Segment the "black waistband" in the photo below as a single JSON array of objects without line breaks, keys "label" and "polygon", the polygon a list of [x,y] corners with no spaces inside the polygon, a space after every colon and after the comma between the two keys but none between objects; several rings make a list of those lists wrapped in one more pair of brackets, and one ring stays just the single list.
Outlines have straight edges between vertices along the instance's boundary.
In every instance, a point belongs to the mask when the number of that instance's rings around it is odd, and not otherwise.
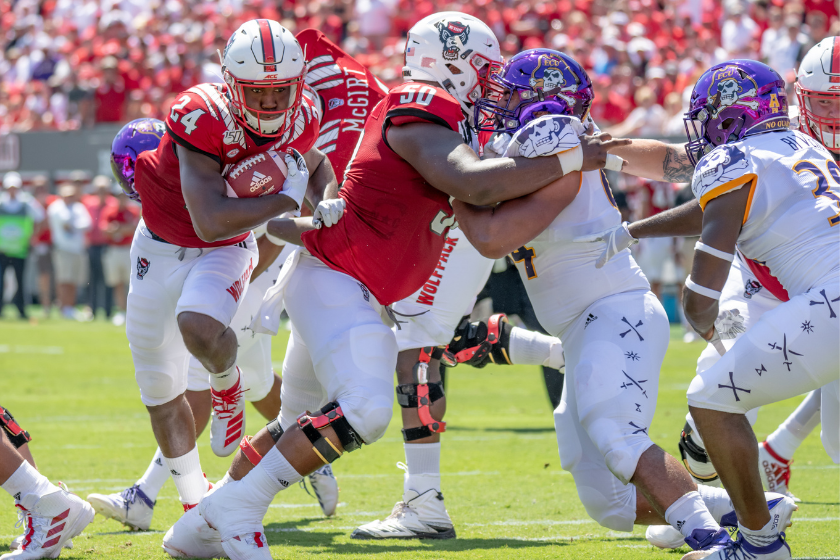
[{"label": "black waistband", "polygon": [[147,230],[151,236],[152,239],[156,241],[164,243],[171,244],[171,243],[157,235],[150,229],[146,226]]}]

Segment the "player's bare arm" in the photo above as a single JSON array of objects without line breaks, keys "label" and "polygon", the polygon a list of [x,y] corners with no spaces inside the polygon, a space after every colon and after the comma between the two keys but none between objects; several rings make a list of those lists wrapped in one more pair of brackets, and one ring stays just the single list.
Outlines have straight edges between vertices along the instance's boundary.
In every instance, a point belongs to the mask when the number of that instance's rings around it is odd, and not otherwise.
[{"label": "player's bare arm", "polygon": [[676,183],[686,183],[691,181],[694,169],[686,154],[684,144],[668,144],[657,140],[643,139],[632,139],[626,144],[617,147],[610,152],[621,157],[625,160],[622,172],[652,180],[665,181]]},{"label": "player's bare arm", "polygon": [[[517,198],[531,193],[562,177],[563,170],[559,160],[553,157],[533,158],[501,158],[481,160],[470,147],[465,144],[460,134],[435,124],[413,123],[400,126],[392,126],[387,133],[388,142],[393,150],[412,165],[431,185],[457,199],[476,205],[485,205]],[[607,155],[613,148],[625,144],[627,140],[613,140],[601,137],[588,137],[581,143],[584,153],[584,170],[596,169],[599,162],[603,166]]]},{"label": "player's bare arm", "polygon": [[[711,339],[714,332],[714,323],[719,313],[718,300],[729,273],[732,261],[712,253],[716,250],[727,255],[734,255],[737,240],[740,233],[750,193],[745,183],[742,187],[713,199],[707,203],[704,209],[701,242],[707,246],[712,248],[712,252],[698,250],[695,255],[689,280],[700,288],[692,289],[687,281],[688,289],[684,290],[684,306],[686,317],[693,328],[707,340]],[[706,296],[697,292],[706,292]],[[718,298],[713,297],[716,291]]]},{"label": "player's bare arm", "polygon": [[501,258],[535,238],[573,201],[580,188],[580,172],[573,172],[529,195],[502,203],[491,207],[481,207],[455,200],[452,203],[459,226],[470,241],[483,256],[494,259]]},{"label": "player's bare arm", "polygon": [[703,211],[696,199],[647,218],[628,224],[628,232],[635,238],[690,236],[696,236],[701,234],[703,223]]},{"label": "player's bare arm", "polygon": [[247,231],[284,212],[298,210],[297,205],[293,199],[283,194],[254,198],[228,198],[225,193],[225,183],[219,172],[219,164],[211,158],[178,145],[176,148],[179,159],[182,191],[197,235],[206,242],[213,242],[230,238]]},{"label": "player's bare arm", "polygon": [[310,174],[305,200],[310,209],[314,210],[322,200],[333,198],[337,198],[338,187],[337,180],[331,164],[326,155],[315,147],[303,154],[303,156]]},{"label": "player's bare arm", "polygon": [[304,232],[317,229],[313,222],[311,217],[302,217],[298,218],[276,218],[267,222],[267,233],[290,244],[302,246],[301,236]]}]

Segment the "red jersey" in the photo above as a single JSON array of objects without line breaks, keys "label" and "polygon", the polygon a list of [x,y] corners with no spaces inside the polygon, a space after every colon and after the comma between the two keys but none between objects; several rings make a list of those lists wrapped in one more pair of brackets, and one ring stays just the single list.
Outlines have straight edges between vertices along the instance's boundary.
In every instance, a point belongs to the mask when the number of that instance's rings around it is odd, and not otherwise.
[{"label": "red jersey", "polygon": [[319,136],[315,146],[328,156],[337,178],[340,184],[370,111],[388,93],[388,89],[360,63],[327,38],[322,32],[314,29],[305,29],[296,36],[308,59],[306,83],[321,96],[323,113]]},{"label": "red jersey", "polygon": [[447,194],[433,187],[406,161],[389,147],[387,137],[388,127],[417,122],[434,123],[463,134],[466,129],[461,107],[454,97],[440,87],[408,82],[392,89],[387,96],[374,107],[365,125],[363,135],[347,168],[344,183],[338,195],[346,200],[346,211],[343,218],[334,226],[304,233],[302,239],[307,249],[330,267],[353,277],[363,283],[384,306],[411,295],[424,284],[436,267],[448,231],[455,221]]},{"label": "red jersey", "polygon": [[233,165],[245,158],[274,149],[282,151],[291,146],[301,153],[309,151],[314,145],[319,133],[319,110],[312,91],[307,91],[290,130],[280,138],[260,137],[248,132],[237,123],[232,114],[227,95],[227,86],[220,84],[201,84],[181,93],[173,104],[165,119],[166,131],[157,150],[142,153],[137,159],[135,175],[135,187],[142,199],[144,221],[152,232],[169,242],[182,247],[201,248],[230,245],[243,241],[248,233],[226,240],[209,243],[201,240],[195,231],[181,191],[179,163],[175,151],[175,144],[205,155],[218,162],[220,175],[224,175]]},{"label": "red jersey", "polygon": [[[113,223],[117,226],[132,225],[136,225],[139,220],[140,214],[139,209],[134,206],[127,206],[121,210],[117,205],[113,205],[106,208],[102,211],[99,222],[99,229],[106,232]],[[129,234],[113,237],[105,233],[102,233],[108,237],[108,244],[113,245],[130,245],[133,237],[133,231]]]}]

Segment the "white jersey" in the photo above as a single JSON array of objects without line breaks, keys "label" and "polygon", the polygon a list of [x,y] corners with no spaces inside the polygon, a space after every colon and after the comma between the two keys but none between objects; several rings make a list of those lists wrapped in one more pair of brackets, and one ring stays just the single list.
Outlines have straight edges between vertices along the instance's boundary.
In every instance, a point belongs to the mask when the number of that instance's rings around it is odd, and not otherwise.
[{"label": "white jersey", "polygon": [[649,284],[628,250],[624,250],[598,270],[594,264],[602,252],[601,243],[574,243],[573,238],[589,235],[620,225],[621,219],[605,175],[602,170],[581,173],[581,186],[573,202],[559,214],[549,226],[532,241],[510,254],[516,263],[540,323],[550,334],[563,338],[568,327],[591,304],[607,296],[635,290],[649,290]]},{"label": "white jersey", "polygon": [[799,131],[779,131],[753,136],[732,144],[718,146],[698,162],[692,182],[692,189],[702,208],[712,199],[745,185],[751,192],[737,246],[745,256],[767,266],[792,298],[812,288],[840,279],[840,197],[837,190],[840,183],[840,168],[831,155],[820,143]]}]

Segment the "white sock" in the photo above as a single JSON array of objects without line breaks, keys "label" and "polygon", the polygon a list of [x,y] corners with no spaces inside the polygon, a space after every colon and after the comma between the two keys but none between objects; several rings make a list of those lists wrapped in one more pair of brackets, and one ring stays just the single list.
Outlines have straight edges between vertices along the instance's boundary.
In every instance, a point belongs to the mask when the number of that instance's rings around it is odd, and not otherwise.
[{"label": "white sock", "polygon": [[226,472],[223,478],[218,481],[218,482],[214,484],[214,489],[218,489],[227,484],[234,481],[228,472]]},{"label": "white sock", "polygon": [[136,482],[140,489],[152,502],[156,501],[158,494],[170,476],[169,469],[160,449],[158,448],[151,462],[142,477]]},{"label": "white sock", "polygon": [[210,384],[212,389],[218,392],[232,388],[240,379],[240,372],[238,367],[235,365],[222,373],[209,375]]},{"label": "white sock", "polygon": [[164,458],[179,494],[180,500],[183,504],[193,505],[198,503],[210,486],[201,469],[197,446],[186,454],[175,458]]},{"label": "white sock", "polygon": [[558,338],[521,328],[513,327],[510,334],[509,341],[510,360],[513,364],[522,365],[542,365],[558,369],[564,365],[562,349],[562,344]]},{"label": "white sock", "polygon": [[59,489],[33,467],[25,460],[24,460],[17,470],[12,474],[1,487],[12,496],[17,502],[21,501],[23,497],[29,494],[34,494],[41,496]]},{"label": "white sock", "polygon": [[276,447],[272,447],[270,451],[264,455],[259,464],[241,480],[251,497],[257,503],[263,503],[266,508],[273,499],[276,494],[301,480],[303,476],[298,473]]},{"label": "white sock", "polygon": [[408,469],[404,478],[404,494],[410,489],[422,493],[430,488],[440,491],[441,487],[440,462],[440,456],[441,444],[439,443],[415,444],[405,443],[406,465]]},{"label": "white sock", "polygon": [[721,529],[704,504],[703,500],[698,492],[694,491],[686,494],[673,503],[665,512],[665,520],[671,525],[678,530],[686,537],[691,536],[692,532],[697,529],[708,529],[714,531]]},{"label": "white sock", "polygon": [[712,487],[698,484],[697,491],[700,495],[706,507],[709,511],[715,521],[719,523],[723,515],[731,512],[734,508],[726,490],[722,488]]},{"label": "white sock", "polygon": [[813,430],[820,421],[820,391],[818,390],[809,394],[796,409],[766,440],[775,453],[789,461],[804,440]]},{"label": "white sock", "polygon": [[738,527],[739,532],[744,538],[748,542],[754,546],[759,547],[764,547],[773,544],[777,539],[779,535],[780,529],[777,524],[777,519],[776,521],[771,514],[771,519],[763,528],[754,531],[744,527],[739,521]]}]

